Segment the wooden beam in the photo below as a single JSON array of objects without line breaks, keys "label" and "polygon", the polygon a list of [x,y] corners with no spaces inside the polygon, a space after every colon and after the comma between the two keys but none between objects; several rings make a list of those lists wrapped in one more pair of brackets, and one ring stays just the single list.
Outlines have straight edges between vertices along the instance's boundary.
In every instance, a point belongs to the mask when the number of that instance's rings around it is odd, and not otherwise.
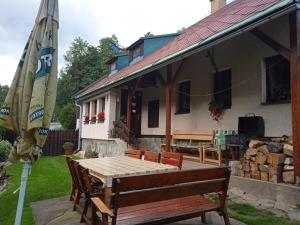
[{"label": "wooden beam", "polygon": [[291,80],[291,98],[292,124],[293,138],[294,160],[294,169],[296,185],[300,186],[300,9],[295,10],[297,11],[291,13],[289,18],[290,28],[290,40],[291,58],[290,62]]},{"label": "wooden beam", "polygon": [[165,134],[166,142],[165,151],[170,151],[171,149],[171,122],[172,104],[172,64],[171,64],[167,66],[167,83],[165,87],[166,101],[166,129]]},{"label": "wooden beam", "polygon": [[181,73],[188,58],[184,58],[181,62],[176,72],[175,73],[175,74],[171,82],[172,88],[176,83],[176,82],[181,74]]},{"label": "wooden beam", "polygon": [[290,50],[279,43],[266,34],[260,30],[256,28],[256,29],[251,30],[250,32],[267,45],[277,52],[286,59],[290,61],[291,53],[291,51]]},{"label": "wooden beam", "polygon": [[134,96],[139,83],[141,79],[141,77],[140,77],[136,79],[128,85],[128,89],[127,104],[127,126],[131,132],[132,116],[132,100]]},{"label": "wooden beam", "polygon": [[166,85],[166,81],[165,80],[162,76],[162,75],[158,70],[157,72],[157,77],[160,83],[163,87]]}]

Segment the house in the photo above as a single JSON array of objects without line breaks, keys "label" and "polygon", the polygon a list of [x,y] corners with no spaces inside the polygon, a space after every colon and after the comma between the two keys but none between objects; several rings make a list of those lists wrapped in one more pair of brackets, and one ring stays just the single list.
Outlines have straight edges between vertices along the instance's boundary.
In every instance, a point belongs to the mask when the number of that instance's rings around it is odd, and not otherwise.
[{"label": "house", "polygon": [[[128,129],[145,145],[150,145],[154,149],[158,149],[162,139],[166,139],[166,147],[170,147],[170,137],[175,130],[190,130],[225,129],[238,130],[238,117],[251,113],[263,117],[265,122],[265,136],[272,136],[293,135],[295,175],[300,183],[300,81],[300,71],[298,55],[300,51],[300,32],[298,28],[300,24],[300,2],[289,0],[236,0],[226,5],[224,0],[211,0],[213,13],[188,28],[184,32],[165,41],[162,45],[147,52],[146,48],[146,40],[139,40],[128,48],[128,65],[119,70],[117,66],[111,66],[110,74],[100,79],[76,95],[77,104],[81,105],[82,110],[81,115],[87,115],[86,122],[82,121],[81,132],[82,144],[89,142],[102,143],[109,141],[109,132],[114,126],[114,121],[124,120]],[[213,99],[223,103],[222,107],[225,111],[219,122],[212,119],[208,108]],[[103,123],[99,123],[90,117],[101,111],[105,112],[105,118]],[[108,63],[115,63],[122,56],[118,56]],[[115,123],[120,129],[127,130],[122,125]]]}]

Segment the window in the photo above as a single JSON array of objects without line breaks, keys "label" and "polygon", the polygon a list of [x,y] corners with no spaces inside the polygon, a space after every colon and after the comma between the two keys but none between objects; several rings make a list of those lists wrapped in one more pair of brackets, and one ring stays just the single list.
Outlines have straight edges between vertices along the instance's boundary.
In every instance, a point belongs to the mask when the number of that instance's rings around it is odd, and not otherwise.
[{"label": "window", "polygon": [[90,102],[87,102],[85,105],[85,115],[89,115],[90,113]]},{"label": "window", "polygon": [[93,116],[96,115],[97,115],[97,100],[94,100],[93,103]]},{"label": "window", "polygon": [[290,87],[290,65],[288,61],[281,56],[274,56],[265,59],[266,73],[266,99],[265,99],[267,103],[273,103],[288,102],[291,100]]},{"label": "window", "polygon": [[143,56],[144,54],[143,48],[144,50],[144,46],[145,45],[141,44],[139,45],[131,50],[130,49],[129,56],[129,62],[131,62],[135,59]]},{"label": "window", "polygon": [[159,127],[159,100],[148,101],[148,128],[154,128]]},{"label": "window", "polygon": [[105,97],[103,97],[100,99],[101,109],[100,111],[105,112]]},{"label": "window", "polygon": [[190,99],[191,87],[191,83],[190,81],[187,81],[179,83],[179,89],[178,104],[178,108],[177,113],[189,113],[190,111]]},{"label": "window", "polygon": [[109,65],[109,70],[110,74],[114,74],[113,73],[117,72],[117,61],[115,61],[110,64]]},{"label": "window", "polygon": [[229,69],[214,74],[214,99],[217,103],[221,103],[225,104],[222,106],[226,109],[232,108],[231,107],[232,103],[231,80],[231,69]]}]

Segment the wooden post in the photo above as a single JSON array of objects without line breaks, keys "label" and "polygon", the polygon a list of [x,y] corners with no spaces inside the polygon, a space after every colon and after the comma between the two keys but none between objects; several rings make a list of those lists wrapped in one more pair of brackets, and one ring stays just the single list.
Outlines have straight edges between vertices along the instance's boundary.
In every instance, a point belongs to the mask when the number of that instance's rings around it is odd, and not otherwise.
[{"label": "wooden post", "polygon": [[170,151],[171,143],[171,121],[172,103],[172,64],[171,64],[167,66],[167,80],[165,88],[166,94],[166,132],[165,130],[166,142],[165,151]]},{"label": "wooden post", "polygon": [[299,59],[300,53],[300,1],[297,1],[297,7],[296,11],[290,14],[290,44],[291,58],[290,62],[291,78],[291,97],[292,125],[294,157],[294,165],[295,179],[296,185],[300,186],[300,63]]},{"label": "wooden post", "polygon": [[132,90],[129,86],[128,89],[127,104],[127,126],[131,132],[131,126],[132,110],[132,101],[133,97]]}]

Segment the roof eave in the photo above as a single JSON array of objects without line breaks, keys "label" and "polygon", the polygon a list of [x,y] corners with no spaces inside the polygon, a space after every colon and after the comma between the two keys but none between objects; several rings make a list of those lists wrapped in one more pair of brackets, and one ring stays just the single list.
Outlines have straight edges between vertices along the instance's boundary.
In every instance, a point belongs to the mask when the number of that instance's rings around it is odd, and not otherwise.
[{"label": "roof eave", "polygon": [[155,62],[140,69],[118,79],[106,84],[98,89],[84,95],[80,96],[80,95],[75,99],[87,98],[108,91],[108,90],[128,81],[136,78],[152,71],[179,60],[203,50],[224,41],[232,38],[240,34],[250,30],[261,25],[267,21],[277,18],[290,12],[296,9],[296,5],[295,5],[293,0],[286,0],[276,4],[262,12],[255,15],[218,33],[213,35],[206,39],[196,43],[184,49],[173,54],[163,58]]}]

